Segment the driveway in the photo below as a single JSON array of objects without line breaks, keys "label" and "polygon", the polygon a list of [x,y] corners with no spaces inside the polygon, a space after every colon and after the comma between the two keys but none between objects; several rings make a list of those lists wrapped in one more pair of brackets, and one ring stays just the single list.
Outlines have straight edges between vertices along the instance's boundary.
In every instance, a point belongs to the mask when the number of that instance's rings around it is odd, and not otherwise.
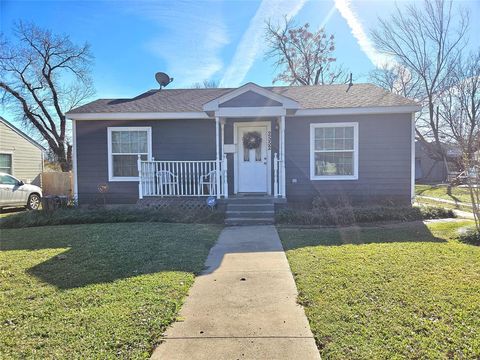
[{"label": "driveway", "polygon": [[321,359],[302,307],[296,303],[297,291],[292,274],[276,230],[274,226],[226,227],[222,232],[217,243],[211,250],[207,260],[205,272],[197,278],[180,313],[180,320],[167,330],[163,342],[152,355],[152,359],[293,359]]}]

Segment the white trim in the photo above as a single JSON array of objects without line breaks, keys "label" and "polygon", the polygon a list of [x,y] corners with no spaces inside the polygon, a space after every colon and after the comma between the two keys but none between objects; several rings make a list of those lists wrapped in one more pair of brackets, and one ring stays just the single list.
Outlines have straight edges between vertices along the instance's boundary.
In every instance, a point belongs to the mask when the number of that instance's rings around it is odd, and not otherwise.
[{"label": "white trim", "polygon": [[67,113],[69,119],[76,120],[162,120],[185,119],[212,119],[204,112],[122,112],[118,113]]},{"label": "white trim", "polygon": [[[203,112],[140,112],[118,113],[68,113],[67,115],[69,120],[163,120],[186,119],[212,119],[209,115]],[[421,107],[417,106],[393,106],[389,107],[365,107],[321,109],[298,109],[294,115],[288,115],[293,117],[300,116],[348,115],[375,114],[410,113],[420,111]],[[285,115],[285,108],[280,106],[275,107],[249,107],[219,108],[220,113],[215,114],[218,116],[233,116],[254,117],[260,114],[266,116],[280,116]],[[261,114],[265,112],[270,110],[270,114]],[[255,109],[255,113],[250,109]]]},{"label": "white trim", "polygon": [[415,199],[415,113],[412,113],[411,124],[411,202],[413,205],[413,203]]},{"label": "white trim", "polygon": [[[255,122],[234,122],[234,130],[233,139],[236,150],[234,154],[234,194],[238,193],[238,158],[239,154],[238,139],[238,127],[263,126],[267,126],[267,132],[271,130],[271,121],[257,121]],[[271,165],[272,159],[271,149],[268,149],[268,145],[266,148],[267,156],[267,194],[272,195],[271,181],[272,182],[271,174],[272,170]]]},{"label": "white trim", "polygon": [[233,90],[228,93],[208,102],[204,104],[203,109],[205,111],[216,111],[219,109],[219,105],[232,99],[246,92],[251,91],[268,98],[276,101],[282,103],[284,107],[288,108],[297,109],[301,107],[298,102],[288,97],[275,93],[256,84],[251,82]]},{"label": "white trim", "polygon": [[220,199],[221,194],[220,193],[221,186],[220,181],[220,161],[219,157],[220,147],[219,140],[220,142],[219,136],[220,131],[219,127],[220,123],[220,119],[217,115],[215,118],[215,129],[216,151],[216,170],[215,174],[216,178],[216,195],[217,199]]},{"label": "white trim", "polygon": [[253,117],[257,118],[260,117],[281,116],[285,116],[286,112],[285,108],[278,106],[272,107],[231,107],[219,108],[215,113],[216,116],[227,117]]},{"label": "white trim", "polygon": [[384,107],[365,107],[343,108],[335,108],[327,109],[329,108],[319,109],[300,109],[296,111],[294,117],[301,116],[312,116],[335,115],[350,115],[373,114],[384,114],[405,113],[409,113],[416,112],[421,110],[421,106],[386,106]]},{"label": "white trim", "polygon": [[152,127],[128,127],[107,127],[107,136],[108,158],[107,160],[108,164],[108,180],[112,182],[118,182],[139,181],[139,177],[117,177],[113,176],[112,146],[111,141],[111,135],[112,131],[147,131],[147,158],[150,162],[152,158]]},{"label": "white trim", "polygon": [[[358,180],[359,160],[359,135],[358,122],[339,122],[335,123],[314,123],[310,124],[310,180]],[[354,175],[331,175],[333,176],[323,175],[321,176],[315,175],[315,153],[314,149],[315,137],[315,128],[322,128],[326,127],[354,127],[354,151],[353,149]]]},{"label": "white trim", "polygon": [[280,130],[281,158],[281,162],[280,164],[281,174],[280,178],[281,182],[281,197],[284,198],[286,197],[286,175],[285,164],[286,160],[285,151],[285,145],[286,137],[285,139],[286,127],[286,121],[285,116],[281,116],[280,121]]},{"label": "white trim", "polygon": [[77,163],[77,151],[76,124],[76,120],[72,120],[72,169],[73,173],[74,189],[73,196],[76,201],[78,201],[78,184]]}]

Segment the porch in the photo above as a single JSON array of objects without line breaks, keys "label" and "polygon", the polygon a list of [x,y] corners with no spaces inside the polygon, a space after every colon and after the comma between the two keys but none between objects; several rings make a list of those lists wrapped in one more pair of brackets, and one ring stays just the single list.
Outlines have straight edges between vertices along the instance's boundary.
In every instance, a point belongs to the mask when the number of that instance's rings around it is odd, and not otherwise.
[{"label": "porch", "polygon": [[[285,127],[285,116],[260,118],[237,117],[233,118],[215,117],[215,134],[211,134],[215,139],[216,158],[203,160],[158,160],[153,157],[146,159],[139,156],[137,160],[138,174],[138,186],[139,200],[148,197],[208,197],[213,196],[219,199],[227,199],[233,196],[251,195],[262,196],[278,199],[285,199],[284,131]],[[257,143],[252,146],[246,145],[246,137],[253,135],[256,139]]]},{"label": "porch", "polygon": [[246,193],[266,195],[276,198],[286,198],[285,163],[285,122],[287,114],[294,114],[300,107],[299,103],[289,98],[250,83],[203,104],[203,110],[209,121],[215,122],[215,129],[208,130],[215,143],[215,159],[194,159],[186,154],[184,158],[159,160],[138,158],[139,188],[139,197],[150,196],[191,197],[214,196],[218,199],[226,199],[231,195]]}]

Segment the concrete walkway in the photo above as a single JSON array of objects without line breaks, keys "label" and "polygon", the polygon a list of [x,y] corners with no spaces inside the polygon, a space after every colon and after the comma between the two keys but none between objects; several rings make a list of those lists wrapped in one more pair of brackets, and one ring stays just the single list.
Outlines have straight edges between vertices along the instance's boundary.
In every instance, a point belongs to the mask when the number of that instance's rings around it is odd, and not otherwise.
[{"label": "concrete walkway", "polygon": [[275,227],[267,225],[259,226],[227,227],[223,230],[216,245],[212,248],[206,263],[207,268],[204,274],[197,278],[180,313],[180,317],[183,321],[174,323],[166,332],[164,342],[153,352],[152,359],[302,359],[320,359],[319,354],[302,307],[296,303],[297,292],[293,277]]}]

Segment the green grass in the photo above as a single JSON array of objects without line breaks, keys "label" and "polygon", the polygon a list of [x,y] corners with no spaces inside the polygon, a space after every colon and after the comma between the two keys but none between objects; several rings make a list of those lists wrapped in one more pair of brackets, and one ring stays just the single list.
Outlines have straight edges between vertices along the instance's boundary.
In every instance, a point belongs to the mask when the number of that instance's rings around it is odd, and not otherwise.
[{"label": "green grass", "polygon": [[431,207],[440,207],[446,209],[455,210],[459,210],[467,212],[472,212],[472,208],[471,205],[466,206],[461,204],[462,203],[451,204],[437,201],[429,199],[421,198],[417,197],[415,200],[419,205]]},{"label": "green grass", "polygon": [[27,211],[23,208],[8,208],[10,209],[6,209],[0,210],[0,220],[7,217],[21,213]]},{"label": "green grass", "polygon": [[97,224],[30,228],[1,230],[0,260],[0,358],[74,359],[79,358],[122,358],[129,359],[148,358],[166,327],[174,320],[197,273],[201,271],[210,248],[216,240],[221,227],[209,225],[143,223],[126,223],[122,224]]},{"label": "green grass", "polygon": [[471,221],[422,224],[401,224],[391,227],[327,229],[278,228],[299,292],[299,302],[303,304],[318,346],[323,359],[394,359],[398,358],[421,359],[480,359],[480,247],[463,244],[454,239],[459,228],[472,226]]},{"label": "green grass", "polygon": [[450,187],[446,185],[421,185],[417,184],[415,187],[415,194],[417,195],[433,197],[451,201],[467,203],[471,203],[470,194],[468,188],[464,187]]}]

